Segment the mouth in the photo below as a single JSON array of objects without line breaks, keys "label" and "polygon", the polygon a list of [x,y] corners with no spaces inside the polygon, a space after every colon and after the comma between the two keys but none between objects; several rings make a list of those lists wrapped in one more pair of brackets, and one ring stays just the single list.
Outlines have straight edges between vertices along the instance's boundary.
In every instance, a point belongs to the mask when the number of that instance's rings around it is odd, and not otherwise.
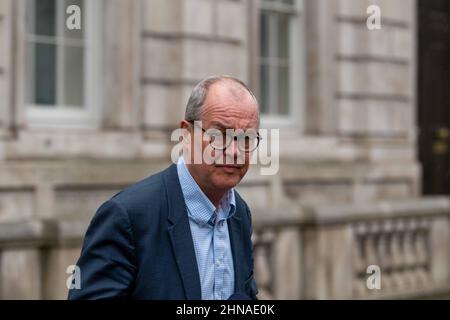
[{"label": "mouth", "polygon": [[216,167],[231,168],[235,168],[239,169],[243,167],[242,165],[225,164],[215,164]]},{"label": "mouth", "polygon": [[214,165],[219,168],[220,168],[226,172],[229,173],[233,173],[241,169],[242,167],[243,166],[235,165]]}]

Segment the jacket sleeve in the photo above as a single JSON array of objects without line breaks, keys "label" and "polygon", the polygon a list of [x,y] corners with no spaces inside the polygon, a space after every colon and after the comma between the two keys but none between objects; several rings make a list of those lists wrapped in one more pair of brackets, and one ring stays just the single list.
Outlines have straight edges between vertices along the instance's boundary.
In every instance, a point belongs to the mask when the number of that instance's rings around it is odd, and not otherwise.
[{"label": "jacket sleeve", "polygon": [[124,207],[114,200],[109,200],[102,205],[97,211],[89,226],[85,236],[83,247],[77,264],[80,275],[80,287],[71,289],[69,291],[68,299],[72,300],[83,299],[93,299],[124,298],[128,297],[134,284],[136,269],[134,250],[134,243],[132,230],[128,215]]}]

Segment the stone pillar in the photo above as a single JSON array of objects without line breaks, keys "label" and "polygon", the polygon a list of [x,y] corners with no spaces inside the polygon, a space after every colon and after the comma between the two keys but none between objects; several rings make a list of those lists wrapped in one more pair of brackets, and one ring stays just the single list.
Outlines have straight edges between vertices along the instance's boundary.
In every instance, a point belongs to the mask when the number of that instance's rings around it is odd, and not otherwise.
[{"label": "stone pillar", "polygon": [[303,241],[305,274],[304,281],[305,299],[348,299],[352,298],[353,271],[351,267],[352,255],[352,231],[350,225],[339,225],[337,226],[315,226],[306,230]]},{"label": "stone pillar", "polygon": [[[67,281],[70,276],[67,272],[67,268],[71,265],[75,265],[80,254],[80,247],[56,247],[46,251],[45,258],[45,269],[43,273],[43,282],[44,286],[43,295],[43,299],[67,299],[68,292]],[[81,278],[83,275],[81,270],[81,272]]]},{"label": "stone pillar", "polygon": [[337,1],[317,0],[305,0],[305,33],[306,55],[306,77],[307,81],[306,100],[306,113],[305,125],[306,133],[316,135],[334,135],[336,127],[336,107],[335,96],[337,80],[337,68],[335,58],[337,42],[338,37],[337,33],[335,16]]},{"label": "stone pillar", "polygon": [[136,129],[138,126],[140,99],[139,95],[140,53],[141,48],[140,41],[140,19],[141,1],[134,1],[109,0],[103,2],[103,18],[104,16],[102,35],[103,44],[102,48],[103,66],[102,74],[103,86],[103,127],[107,129],[130,130]]},{"label": "stone pillar", "polygon": [[9,126],[10,109],[9,92],[8,69],[10,65],[10,47],[11,40],[10,36],[11,32],[11,19],[10,15],[11,11],[11,1],[0,1],[0,139]]},{"label": "stone pillar", "polygon": [[302,252],[301,245],[300,232],[298,226],[293,227],[288,227],[279,232],[277,239],[275,243],[273,252],[274,272],[274,276],[276,280],[273,288],[275,299],[300,299],[301,297],[302,277],[303,273],[301,257]]},{"label": "stone pillar", "polygon": [[10,137],[13,129],[19,127],[23,126],[23,106],[22,102],[23,96],[23,77],[24,65],[23,61],[24,53],[24,28],[25,22],[24,0],[19,0],[15,1],[9,0],[4,0],[0,2],[0,139]]},{"label": "stone pillar", "polygon": [[448,217],[439,217],[432,221],[430,229],[430,249],[431,259],[430,263],[431,267],[430,271],[433,282],[437,284],[449,284],[450,258],[449,248],[450,242],[450,227]]},{"label": "stone pillar", "polygon": [[1,278],[0,285],[1,283],[1,299],[42,299],[42,267],[39,249],[35,248],[26,249],[28,248],[12,249],[6,249],[1,252],[0,272]]}]

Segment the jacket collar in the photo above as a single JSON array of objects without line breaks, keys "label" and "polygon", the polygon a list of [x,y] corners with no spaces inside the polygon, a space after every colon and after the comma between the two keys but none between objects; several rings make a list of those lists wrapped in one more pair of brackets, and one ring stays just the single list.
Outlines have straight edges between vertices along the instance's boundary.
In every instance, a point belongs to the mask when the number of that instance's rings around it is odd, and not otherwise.
[{"label": "jacket collar", "polygon": [[169,235],[174,252],[176,261],[183,283],[186,298],[190,300],[201,300],[201,288],[199,275],[193,243],[185,204],[177,174],[176,164],[172,164],[165,173],[164,177],[168,209],[168,215],[169,225],[168,229]]},{"label": "jacket collar", "polygon": [[[163,176],[168,208],[168,215],[169,225],[168,229],[169,235],[177,263],[183,283],[186,298],[192,300],[201,300],[201,288],[199,274],[191,232],[186,207],[177,172],[176,164],[172,164],[165,172]],[[236,198],[236,212],[228,221],[228,225],[234,266],[235,280],[235,290],[240,288],[240,284],[243,282],[241,272],[244,259],[242,247],[238,244],[242,243],[242,234],[241,215],[245,209],[240,201]]]}]

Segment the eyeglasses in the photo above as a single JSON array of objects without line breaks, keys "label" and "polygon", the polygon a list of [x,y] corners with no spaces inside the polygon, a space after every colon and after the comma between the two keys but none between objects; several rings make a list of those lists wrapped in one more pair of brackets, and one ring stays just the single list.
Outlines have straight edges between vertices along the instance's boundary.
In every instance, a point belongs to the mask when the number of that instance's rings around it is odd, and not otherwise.
[{"label": "eyeglasses", "polygon": [[205,129],[195,123],[195,121],[189,120],[188,121],[193,127],[196,126],[202,130],[209,139],[209,143],[214,149],[219,150],[225,150],[234,141],[238,141],[238,149],[243,152],[251,152],[255,150],[259,145],[262,138],[254,129],[249,129],[245,130],[240,129],[238,130],[228,129],[225,131],[215,128],[211,128]]}]

